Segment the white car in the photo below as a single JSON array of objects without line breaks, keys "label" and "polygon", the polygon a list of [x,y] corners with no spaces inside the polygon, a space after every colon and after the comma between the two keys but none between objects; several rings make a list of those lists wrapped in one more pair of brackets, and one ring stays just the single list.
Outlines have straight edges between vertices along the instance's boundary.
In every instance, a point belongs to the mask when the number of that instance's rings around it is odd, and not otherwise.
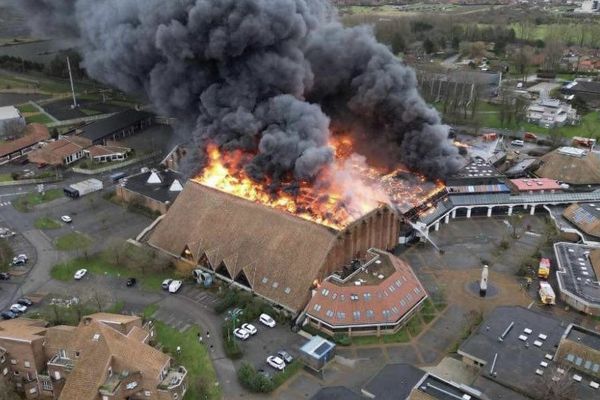
[{"label": "white car", "polygon": [[245,324],[242,324],[241,328],[247,331],[249,334],[254,335],[257,333],[257,329],[256,328],[254,325],[247,323],[243,323]]},{"label": "white car", "polygon": [[87,269],[81,269],[75,272],[74,277],[75,280],[79,280],[83,278],[87,273]]},{"label": "white car", "polygon": [[173,280],[174,279],[165,279],[162,283],[161,285],[162,289],[167,290],[168,290],[170,285]]},{"label": "white car", "polygon": [[24,313],[26,310],[27,312],[27,306],[22,305],[17,303],[14,303],[10,308],[10,310],[16,313]]},{"label": "white car", "polygon": [[250,337],[250,333],[244,329],[242,328],[236,328],[233,333],[238,338],[242,340],[246,340]]},{"label": "white car", "polygon": [[276,323],[274,319],[267,314],[264,313],[260,315],[259,320],[261,323],[267,326],[272,328],[275,327]]},{"label": "white car", "polygon": [[72,218],[71,217],[67,215],[63,215],[62,217],[61,215],[61,220],[66,223],[70,223],[72,222]]},{"label": "white car", "polygon": [[285,367],[285,362],[280,358],[276,356],[269,356],[266,361],[272,367],[276,369],[282,371]]},{"label": "white car", "polygon": [[168,291],[171,293],[175,293],[180,289],[182,285],[182,281],[180,280],[174,280],[169,284]]}]

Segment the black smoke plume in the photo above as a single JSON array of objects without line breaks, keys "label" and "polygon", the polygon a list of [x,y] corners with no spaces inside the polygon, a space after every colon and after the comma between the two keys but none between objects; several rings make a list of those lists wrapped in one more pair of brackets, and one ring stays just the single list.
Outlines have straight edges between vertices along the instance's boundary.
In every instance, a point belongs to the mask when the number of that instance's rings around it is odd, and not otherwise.
[{"label": "black smoke plume", "polygon": [[372,31],[365,27],[345,28],[339,23],[329,2],[324,0],[20,0],[16,3],[28,13],[37,32],[78,38],[84,66],[91,77],[129,92],[146,94],[159,112],[177,118],[181,132],[198,148],[198,157],[188,160],[188,166],[199,167],[206,142],[215,142],[224,149],[243,149],[257,154],[245,168],[257,181],[266,176],[278,179],[290,174],[299,179],[313,179],[322,167],[332,162],[333,155],[328,143],[331,124],[348,127],[362,143],[369,144],[369,152],[382,154],[393,163],[398,162],[434,178],[446,177],[460,166],[458,151],[447,139],[448,127],[441,124],[440,117],[418,94],[415,74],[374,38]]}]

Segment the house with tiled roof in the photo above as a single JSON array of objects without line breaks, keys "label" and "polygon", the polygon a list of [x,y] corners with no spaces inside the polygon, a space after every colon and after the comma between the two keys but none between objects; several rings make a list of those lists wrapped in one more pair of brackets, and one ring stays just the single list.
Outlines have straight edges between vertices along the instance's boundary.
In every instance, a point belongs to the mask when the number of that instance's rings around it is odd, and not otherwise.
[{"label": "house with tiled roof", "polygon": [[351,268],[351,272],[345,275],[335,273],[322,282],[315,290],[305,310],[308,323],[314,327],[330,335],[341,333],[351,336],[369,335],[398,332],[421,307],[428,295],[409,265],[390,253],[375,249],[369,249],[371,257],[365,264],[359,263]]},{"label": "house with tiled roof", "polygon": [[50,138],[50,135],[47,127],[41,124],[33,123],[26,126],[23,136],[16,139],[4,142],[5,143],[0,144],[0,163],[6,162],[20,157],[31,151],[41,142]]},{"label": "house with tiled roof", "polygon": [[67,326],[46,327],[46,322],[24,318],[0,322],[0,365],[4,375],[9,375],[18,390],[23,392],[26,398],[52,398],[62,400],[118,400],[145,398],[164,400],[182,399],[185,394],[187,370],[183,367],[174,367],[172,358],[148,344],[154,337],[154,329],[150,323],[142,324],[141,317],[102,313],[85,316],[77,327]]}]

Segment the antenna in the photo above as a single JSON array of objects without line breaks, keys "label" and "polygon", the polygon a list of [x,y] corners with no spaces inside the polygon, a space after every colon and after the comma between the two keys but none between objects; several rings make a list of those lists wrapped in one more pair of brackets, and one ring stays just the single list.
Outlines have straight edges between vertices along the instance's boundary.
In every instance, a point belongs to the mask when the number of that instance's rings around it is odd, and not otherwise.
[{"label": "antenna", "polygon": [[71,88],[72,92],[73,102],[72,108],[77,108],[77,103],[74,88],[74,86],[72,74],[69,57],[67,55],[67,63],[70,81]]}]

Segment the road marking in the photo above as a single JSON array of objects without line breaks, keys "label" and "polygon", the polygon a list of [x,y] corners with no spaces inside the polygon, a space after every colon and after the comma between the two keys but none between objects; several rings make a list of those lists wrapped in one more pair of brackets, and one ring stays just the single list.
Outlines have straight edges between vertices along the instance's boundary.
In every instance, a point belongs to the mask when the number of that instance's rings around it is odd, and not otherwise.
[{"label": "road marking", "polygon": [[191,327],[191,325],[187,323],[180,329],[179,328],[179,332],[183,333],[185,331]]},{"label": "road marking", "polygon": [[531,308],[535,303],[535,301],[532,301],[528,306],[527,308],[530,309],[531,309]]}]

